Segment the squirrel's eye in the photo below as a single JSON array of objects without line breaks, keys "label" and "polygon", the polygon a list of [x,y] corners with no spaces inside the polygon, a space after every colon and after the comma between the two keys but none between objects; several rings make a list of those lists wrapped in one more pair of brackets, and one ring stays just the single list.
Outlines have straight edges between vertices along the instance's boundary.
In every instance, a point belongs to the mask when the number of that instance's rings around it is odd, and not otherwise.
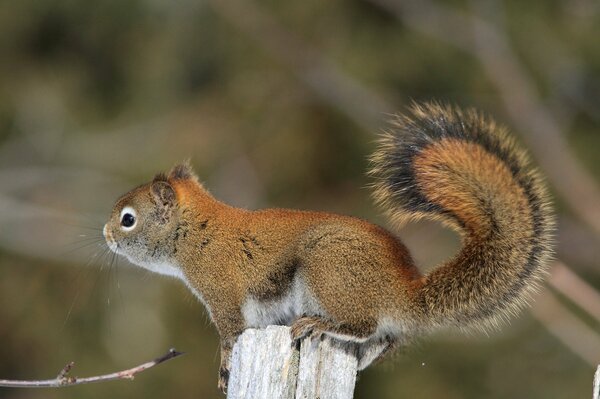
[{"label": "squirrel's eye", "polygon": [[132,207],[128,206],[123,208],[120,215],[120,219],[121,229],[125,231],[131,231],[135,226],[137,221],[136,218],[136,211]]},{"label": "squirrel's eye", "polygon": [[121,221],[121,225],[124,227],[132,227],[135,223],[135,217],[130,213],[125,213],[122,217]]}]

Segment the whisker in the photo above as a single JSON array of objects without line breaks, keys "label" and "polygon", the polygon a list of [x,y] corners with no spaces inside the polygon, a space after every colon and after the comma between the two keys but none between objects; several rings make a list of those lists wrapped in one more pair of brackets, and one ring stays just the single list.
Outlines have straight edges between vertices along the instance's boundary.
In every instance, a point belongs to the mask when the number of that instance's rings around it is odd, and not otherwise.
[{"label": "whisker", "polygon": [[110,306],[110,299],[112,295],[113,289],[113,267],[117,256],[116,252],[113,252],[110,261],[108,273],[108,283],[109,281],[108,296],[107,301],[109,308]]},{"label": "whisker", "polygon": [[75,240],[69,243],[66,243],[65,246],[70,246],[92,242],[104,243],[104,241],[105,241],[103,237],[86,237],[88,238],[84,238],[76,240]]},{"label": "whisker", "polygon": [[106,251],[106,248],[102,248],[99,246],[98,250],[91,254],[89,258],[84,265],[77,274],[69,283],[73,286],[78,287],[78,288],[73,299],[65,317],[61,331],[65,331],[64,330],[72,314],[76,304],[80,296],[81,292],[80,284],[77,282],[81,280],[83,275],[88,276],[93,270],[90,266],[95,260],[98,256],[98,254]]},{"label": "whisker", "polygon": [[95,240],[99,241],[103,241],[105,240],[103,236],[104,235],[79,235],[75,238],[74,238],[68,243],[65,245],[72,245],[80,243],[82,243]]},{"label": "whisker", "polygon": [[110,248],[106,246],[98,258],[98,263],[100,264],[100,268],[97,271],[97,276],[92,287],[92,293],[95,293],[98,285],[98,282],[102,275],[102,270],[103,272],[105,265],[106,267],[106,262],[107,256],[111,253]]},{"label": "whisker", "polygon": [[[99,247],[103,244],[103,240],[96,240],[98,241],[93,241],[81,243],[75,247],[74,248],[70,248],[64,251],[59,252],[59,256],[63,257],[67,255],[71,254],[77,251],[96,245]],[[76,244],[71,244],[74,245]]]},{"label": "whisker", "polygon": [[77,224],[71,223],[64,221],[59,220],[57,223],[67,226],[84,229],[102,232],[103,228],[104,227],[99,227],[96,225],[92,226],[88,225]]},{"label": "whisker", "polygon": [[79,288],[76,292],[74,299],[72,301],[65,318],[62,326],[62,330],[61,331],[66,327],[67,323],[69,320],[76,302],[77,302],[78,299],[80,295],[81,291]]}]

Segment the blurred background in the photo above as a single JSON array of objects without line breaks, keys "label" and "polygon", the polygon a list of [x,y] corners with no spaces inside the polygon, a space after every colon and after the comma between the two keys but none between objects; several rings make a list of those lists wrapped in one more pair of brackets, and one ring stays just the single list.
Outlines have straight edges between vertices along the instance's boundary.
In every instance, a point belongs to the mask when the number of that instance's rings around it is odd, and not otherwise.
[{"label": "blurred background", "polygon": [[[377,133],[384,129],[391,113],[404,110],[411,100],[437,100],[482,109],[510,128],[529,150],[550,184],[558,213],[557,252],[552,274],[531,308],[490,335],[441,332],[383,364],[360,374],[356,398],[588,398],[595,364],[600,363],[600,72],[600,3],[594,0],[451,0],[342,0],[289,2],[248,0],[97,0],[1,1],[0,7],[0,378],[25,379],[52,378],[69,360],[77,361],[74,375],[94,375],[131,367],[175,347],[188,355],[139,375],[134,382],[119,381],[59,390],[0,390],[0,398],[165,398],[217,398],[218,340],[202,306],[176,281],[147,274],[106,253],[100,230],[117,196],[188,157],[209,189],[220,199],[248,209],[273,206],[325,210],[358,216],[387,225],[370,201],[365,172]],[[425,271],[456,252],[459,244],[457,236],[434,223],[414,223],[398,232]]]}]

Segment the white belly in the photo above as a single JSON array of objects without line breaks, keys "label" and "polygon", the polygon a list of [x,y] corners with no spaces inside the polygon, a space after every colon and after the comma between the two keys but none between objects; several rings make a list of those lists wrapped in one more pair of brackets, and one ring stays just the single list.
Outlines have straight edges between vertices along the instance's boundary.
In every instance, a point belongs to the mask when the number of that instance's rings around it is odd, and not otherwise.
[{"label": "white belly", "polygon": [[296,277],[293,281],[289,291],[281,297],[275,299],[265,300],[261,300],[251,297],[247,298],[242,307],[242,313],[245,320],[246,327],[253,328],[264,328],[269,325],[291,325],[295,320],[303,315],[324,315],[317,301],[300,278]]}]

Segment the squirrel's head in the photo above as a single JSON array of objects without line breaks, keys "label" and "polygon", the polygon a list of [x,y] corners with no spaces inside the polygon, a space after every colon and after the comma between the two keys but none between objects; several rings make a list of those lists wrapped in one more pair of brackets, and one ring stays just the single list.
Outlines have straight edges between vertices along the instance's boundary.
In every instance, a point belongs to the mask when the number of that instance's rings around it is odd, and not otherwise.
[{"label": "squirrel's head", "polygon": [[185,221],[182,217],[184,210],[178,193],[191,185],[201,187],[188,162],[174,167],[169,174],[157,174],[152,182],[139,186],[118,199],[113,209],[110,217],[103,230],[103,234],[110,249],[118,254],[125,256],[130,262],[154,272],[182,278],[182,272],[175,259],[178,235]]}]

